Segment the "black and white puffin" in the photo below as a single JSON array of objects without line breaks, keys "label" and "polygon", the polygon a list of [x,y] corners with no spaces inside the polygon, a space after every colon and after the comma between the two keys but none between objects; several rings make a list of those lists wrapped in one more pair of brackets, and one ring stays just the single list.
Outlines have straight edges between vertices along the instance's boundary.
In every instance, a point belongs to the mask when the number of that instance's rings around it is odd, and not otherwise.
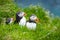
[{"label": "black and white puffin", "polygon": [[25,26],[26,22],[26,20],[25,16],[26,16],[25,12],[18,12],[16,15],[16,21],[15,22],[20,24],[18,25]]},{"label": "black and white puffin", "polygon": [[14,18],[7,18],[6,20],[6,24],[11,24],[13,22]]},{"label": "black and white puffin", "polygon": [[36,25],[38,24],[35,23],[39,22],[39,20],[36,15],[32,14],[29,19],[26,23],[26,27],[29,29],[35,30],[36,29]]}]

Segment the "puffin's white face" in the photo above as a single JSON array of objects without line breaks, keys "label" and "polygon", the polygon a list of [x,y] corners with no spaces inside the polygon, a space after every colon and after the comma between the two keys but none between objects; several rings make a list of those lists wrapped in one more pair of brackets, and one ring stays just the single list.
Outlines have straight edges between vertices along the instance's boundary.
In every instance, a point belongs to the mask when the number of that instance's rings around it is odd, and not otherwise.
[{"label": "puffin's white face", "polygon": [[33,20],[37,19],[37,17],[32,15],[30,18],[30,20],[35,21]]},{"label": "puffin's white face", "polygon": [[26,15],[24,12],[21,12],[17,15],[20,17],[22,17]]},{"label": "puffin's white face", "polygon": [[39,20],[36,15],[31,15],[30,18],[30,20],[37,22],[39,22]]},{"label": "puffin's white face", "polygon": [[11,21],[15,20],[13,19],[15,18],[11,18]]}]

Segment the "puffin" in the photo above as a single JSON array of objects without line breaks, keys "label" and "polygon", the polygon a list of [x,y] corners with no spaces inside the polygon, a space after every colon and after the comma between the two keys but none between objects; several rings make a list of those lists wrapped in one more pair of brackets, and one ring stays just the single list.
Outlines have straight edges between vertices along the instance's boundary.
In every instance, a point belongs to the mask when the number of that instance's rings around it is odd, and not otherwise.
[{"label": "puffin", "polygon": [[6,24],[11,24],[13,22],[14,18],[7,18],[6,20]]},{"label": "puffin", "polygon": [[34,30],[36,29],[37,24],[39,21],[39,20],[36,15],[32,14],[29,18],[29,19],[26,23],[26,25],[27,29]]},{"label": "puffin", "polygon": [[17,23],[21,26],[25,26],[26,22],[26,17],[25,19],[26,13],[24,12],[19,12],[16,14],[16,18],[15,23]]}]

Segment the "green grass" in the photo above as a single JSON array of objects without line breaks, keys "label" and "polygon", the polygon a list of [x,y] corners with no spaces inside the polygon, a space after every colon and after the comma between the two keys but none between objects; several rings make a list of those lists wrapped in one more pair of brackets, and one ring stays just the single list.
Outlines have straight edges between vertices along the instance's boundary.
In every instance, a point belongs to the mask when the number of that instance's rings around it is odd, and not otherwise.
[{"label": "green grass", "polygon": [[20,28],[22,27],[17,24],[12,24],[10,25],[1,25],[0,28],[0,40],[48,40],[46,39],[51,40],[59,40],[60,38],[59,39],[60,35],[60,33],[59,35],[60,31],[59,32],[60,28],[59,30],[57,27],[50,24],[38,24],[36,30],[30,30],[25,27]]},{"label": "green grass", "polygon": [[36,30],[30,30],[25,27],[22,27],[22,28],[17,24],[13,24],[15,25],[12,24],[10,25],[1,25],[0,30],[0,39],[3,40],[9,40],[7,39],[16,40],[33,40],[37,39],[35,40],[45,38],[46,36],[51,34],[53,30],[54,33],[55,29],[53,26],[48,27],[46,24],[41,24],[37,26]]},{"label": "green grass", "polygon": [[[49,12],[50,11],[48,11],[44,9],[39,6],[30,6],[26,8],[20,8],[23,10],[20,10],[26,12],[27,16],[26,15],[27,20],[31,14],[33,14],[37,15],[40,20],[40,21],[41,22],[37,23],[37,27],[36,30],[30,30],[25,27],[27,26],[21,27],[21,26],[17,24],[13,24],[7,25],[2,23],[1,25],[0,23],[0,40],[60,40],[60,30],[59,32],[60,28],[60,18],[53,18],[49,16],[51,16]],[[15,14],[14,13],[14,15],[15,15]],[[9,16],[10,16],[10,15],[9,14]]]}]

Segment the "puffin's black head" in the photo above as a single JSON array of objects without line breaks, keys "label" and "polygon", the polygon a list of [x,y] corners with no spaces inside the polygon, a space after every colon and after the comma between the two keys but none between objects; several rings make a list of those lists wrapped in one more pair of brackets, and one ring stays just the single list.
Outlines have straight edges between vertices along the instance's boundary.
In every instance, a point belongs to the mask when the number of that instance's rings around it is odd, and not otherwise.
[{"label": "puffin's black head", "polygon": [[19,12],[17,15],[20,17],[26,16],[25,12]]},{"label": "puffin's black head", "polygon": [[14,18],[7,18],[6,20],[6,24],[9,24],[13,22]]},{"label": "puffin's black head", "polygon": [[16,15],[16,19],[14,23],[17,23],[21,20],[23,16],[26,16],[25,12],[18,12]]},{"label": "puffin's black head", "polygon": [[31,22],[37,22],[35,23],[39,22],[39,20],[36,15],[32,14],[29,19]]}]

